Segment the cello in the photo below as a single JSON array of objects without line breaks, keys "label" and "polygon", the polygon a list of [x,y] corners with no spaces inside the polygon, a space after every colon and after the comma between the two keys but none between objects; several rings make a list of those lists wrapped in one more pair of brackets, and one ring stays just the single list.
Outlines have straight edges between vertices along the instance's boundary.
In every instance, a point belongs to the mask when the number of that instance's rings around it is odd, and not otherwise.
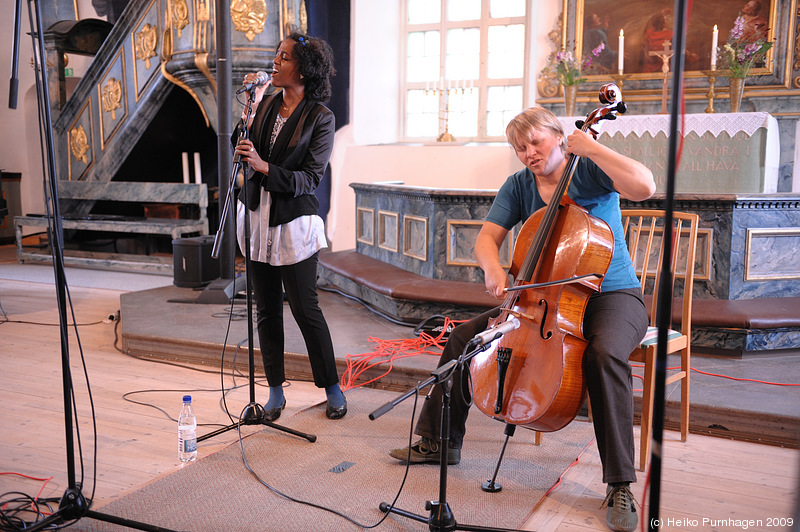
[{"label": "cello", "polygon": [[[501,306],[501,314],[489,321],[489,331],[507,321],[513,321],[516,328],[494,340],[472,359],[470,370],[472,379],[474,404],[486,415],[516,425],[543,432],[557,431],[567,425],[577,414],[585,399],[586,389],[582,367],[583,353],[588,343],[582,335],[583,316],[590,296],[599,290],[613,253],[614,237],[608,225],[602,220],[591,215],[567,196],[567,190],[580,158],[571,153],[564,171],[548,205],[532,214],[524,223],[515,243],[510,273],[514,279]],[[575,123],[581,130],[597,137],[597,127],[605,120],[612,120],[627,110],[619,89],[615,84],[606,84],[600,88],[599,99],[603,106],[591,112],[584,121]]]}]

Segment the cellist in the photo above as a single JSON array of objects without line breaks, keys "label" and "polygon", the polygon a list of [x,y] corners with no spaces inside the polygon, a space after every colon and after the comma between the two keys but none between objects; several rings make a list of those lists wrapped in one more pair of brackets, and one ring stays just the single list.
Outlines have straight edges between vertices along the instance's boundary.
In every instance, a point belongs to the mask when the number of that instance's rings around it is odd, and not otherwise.
[{"label": "cellist", "polygon": [[[627,359],[646,333],[648,320],[638,280],[624,241],[620,210],[620,196],[635,201],[646,200],[656,191],[652,173],[646,166],[599,143],[590,134],[577,130],[566,136],[555,114],[541,107],[532,107],[517,115],[506,127],[506,138],[525,168],[508,177],[500,189],[476,239],[475,256],[484,273],[486,289],[502,301],[510,280],[499,259],[499,250],[510,229],[547,204],[567,165],[568,153],[580,158],[567,195],[592,215],[606,221],[614,233],[614,254],[600,291],[590,296],[584,316],[583,332],[588,344],[584,353],[583,368],[592,409],[594,429],[603,469],[603,480],[607,485],[607,524],[612,531],[634,531],[638,520],[630,484],[636,481],[634,456],[632,371]],[[413,463],[439,463],[441,450],[440,440],[441,388],[436,386],[429,399],[425,401],[415,431],[421,438],[409,448],[391,450],[392,458]],[[469,383],[456,371],[451,398],[449,464],[459,464],[469,406]],[[469,340],[487,329],[489,319],[501,313],[499,306],[456,327],[451,333],[439,362],[440,366],[460,356]]]}]

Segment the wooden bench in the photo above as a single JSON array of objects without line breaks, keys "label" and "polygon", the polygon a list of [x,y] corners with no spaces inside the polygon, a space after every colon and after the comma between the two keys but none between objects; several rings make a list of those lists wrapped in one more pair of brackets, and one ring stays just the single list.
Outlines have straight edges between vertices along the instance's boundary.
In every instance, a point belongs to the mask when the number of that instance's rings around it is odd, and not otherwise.
[{"label": "wooden bench", "polygon": [[[206,184],[186,184],[182,183],[70,181],[60,180],[57,184],[63,229],[70,230],[133,234],[170,236],[173,240],[187,236],[208,235],[209,227],[207,215],[208,195]],[[172,273],[172,259],[138,254],[83,252],[64,257],[65,264],[108,269],[144,271],[155,273]],[[18,262],[50,262],[52,258],[49,252],[25,250],[23,246],[23,228],[30,227],[47,228],[51,221],[44,215],[14,216]],[[90,214],[91,208],[97,201],[143,205],[144,214],[140,216],[105,214]],[[149,217],[148,209],[156,211],[167,205],[182,206],[192,206],[196,211],[196,218]]]}]

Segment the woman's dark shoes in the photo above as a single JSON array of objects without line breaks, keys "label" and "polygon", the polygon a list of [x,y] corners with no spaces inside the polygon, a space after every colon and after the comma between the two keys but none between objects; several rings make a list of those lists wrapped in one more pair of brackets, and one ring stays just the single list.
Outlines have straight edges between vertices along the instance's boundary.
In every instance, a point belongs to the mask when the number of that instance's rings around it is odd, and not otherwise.
[{"label": "woman's dark shoes", "polygon": [[286,404],[286,399],[284,398],[280,406],[276,408],[270,409],[264,409],[264,420],[271,422],[276,420],[281,416],[281,411],[285,408]]},{"label": "woman's dark shoes", "polygon": [[346,415],[347,411],[347,403],[345,398],[344,404],[338,407],[334,407],[329,404],[326,407],[326,417],[332,420],[341,419]]}]

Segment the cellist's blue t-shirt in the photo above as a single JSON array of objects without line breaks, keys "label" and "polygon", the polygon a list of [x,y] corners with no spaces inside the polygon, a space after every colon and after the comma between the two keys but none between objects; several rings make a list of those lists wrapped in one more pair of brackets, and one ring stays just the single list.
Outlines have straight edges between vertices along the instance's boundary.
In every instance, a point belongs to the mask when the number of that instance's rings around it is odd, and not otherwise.
[{"label": "cellist's blue t-shirt", "polygon": [[[640,285],[631,261],[624,238],[620,209],[619,194],[614,188],[611,179],[590,159],[580,158],[568,190],[568,196],[592,215],[605,221],[610,227],[614,236],[614,252],[609,268],[601,284],[602,291],[636,288]],[[526,221],[533,213],[546,205],[538,192],[534,176],[530,169],[526,168],[509,177],[499,190],[486,219],[510,231],[517,223]]]}]

